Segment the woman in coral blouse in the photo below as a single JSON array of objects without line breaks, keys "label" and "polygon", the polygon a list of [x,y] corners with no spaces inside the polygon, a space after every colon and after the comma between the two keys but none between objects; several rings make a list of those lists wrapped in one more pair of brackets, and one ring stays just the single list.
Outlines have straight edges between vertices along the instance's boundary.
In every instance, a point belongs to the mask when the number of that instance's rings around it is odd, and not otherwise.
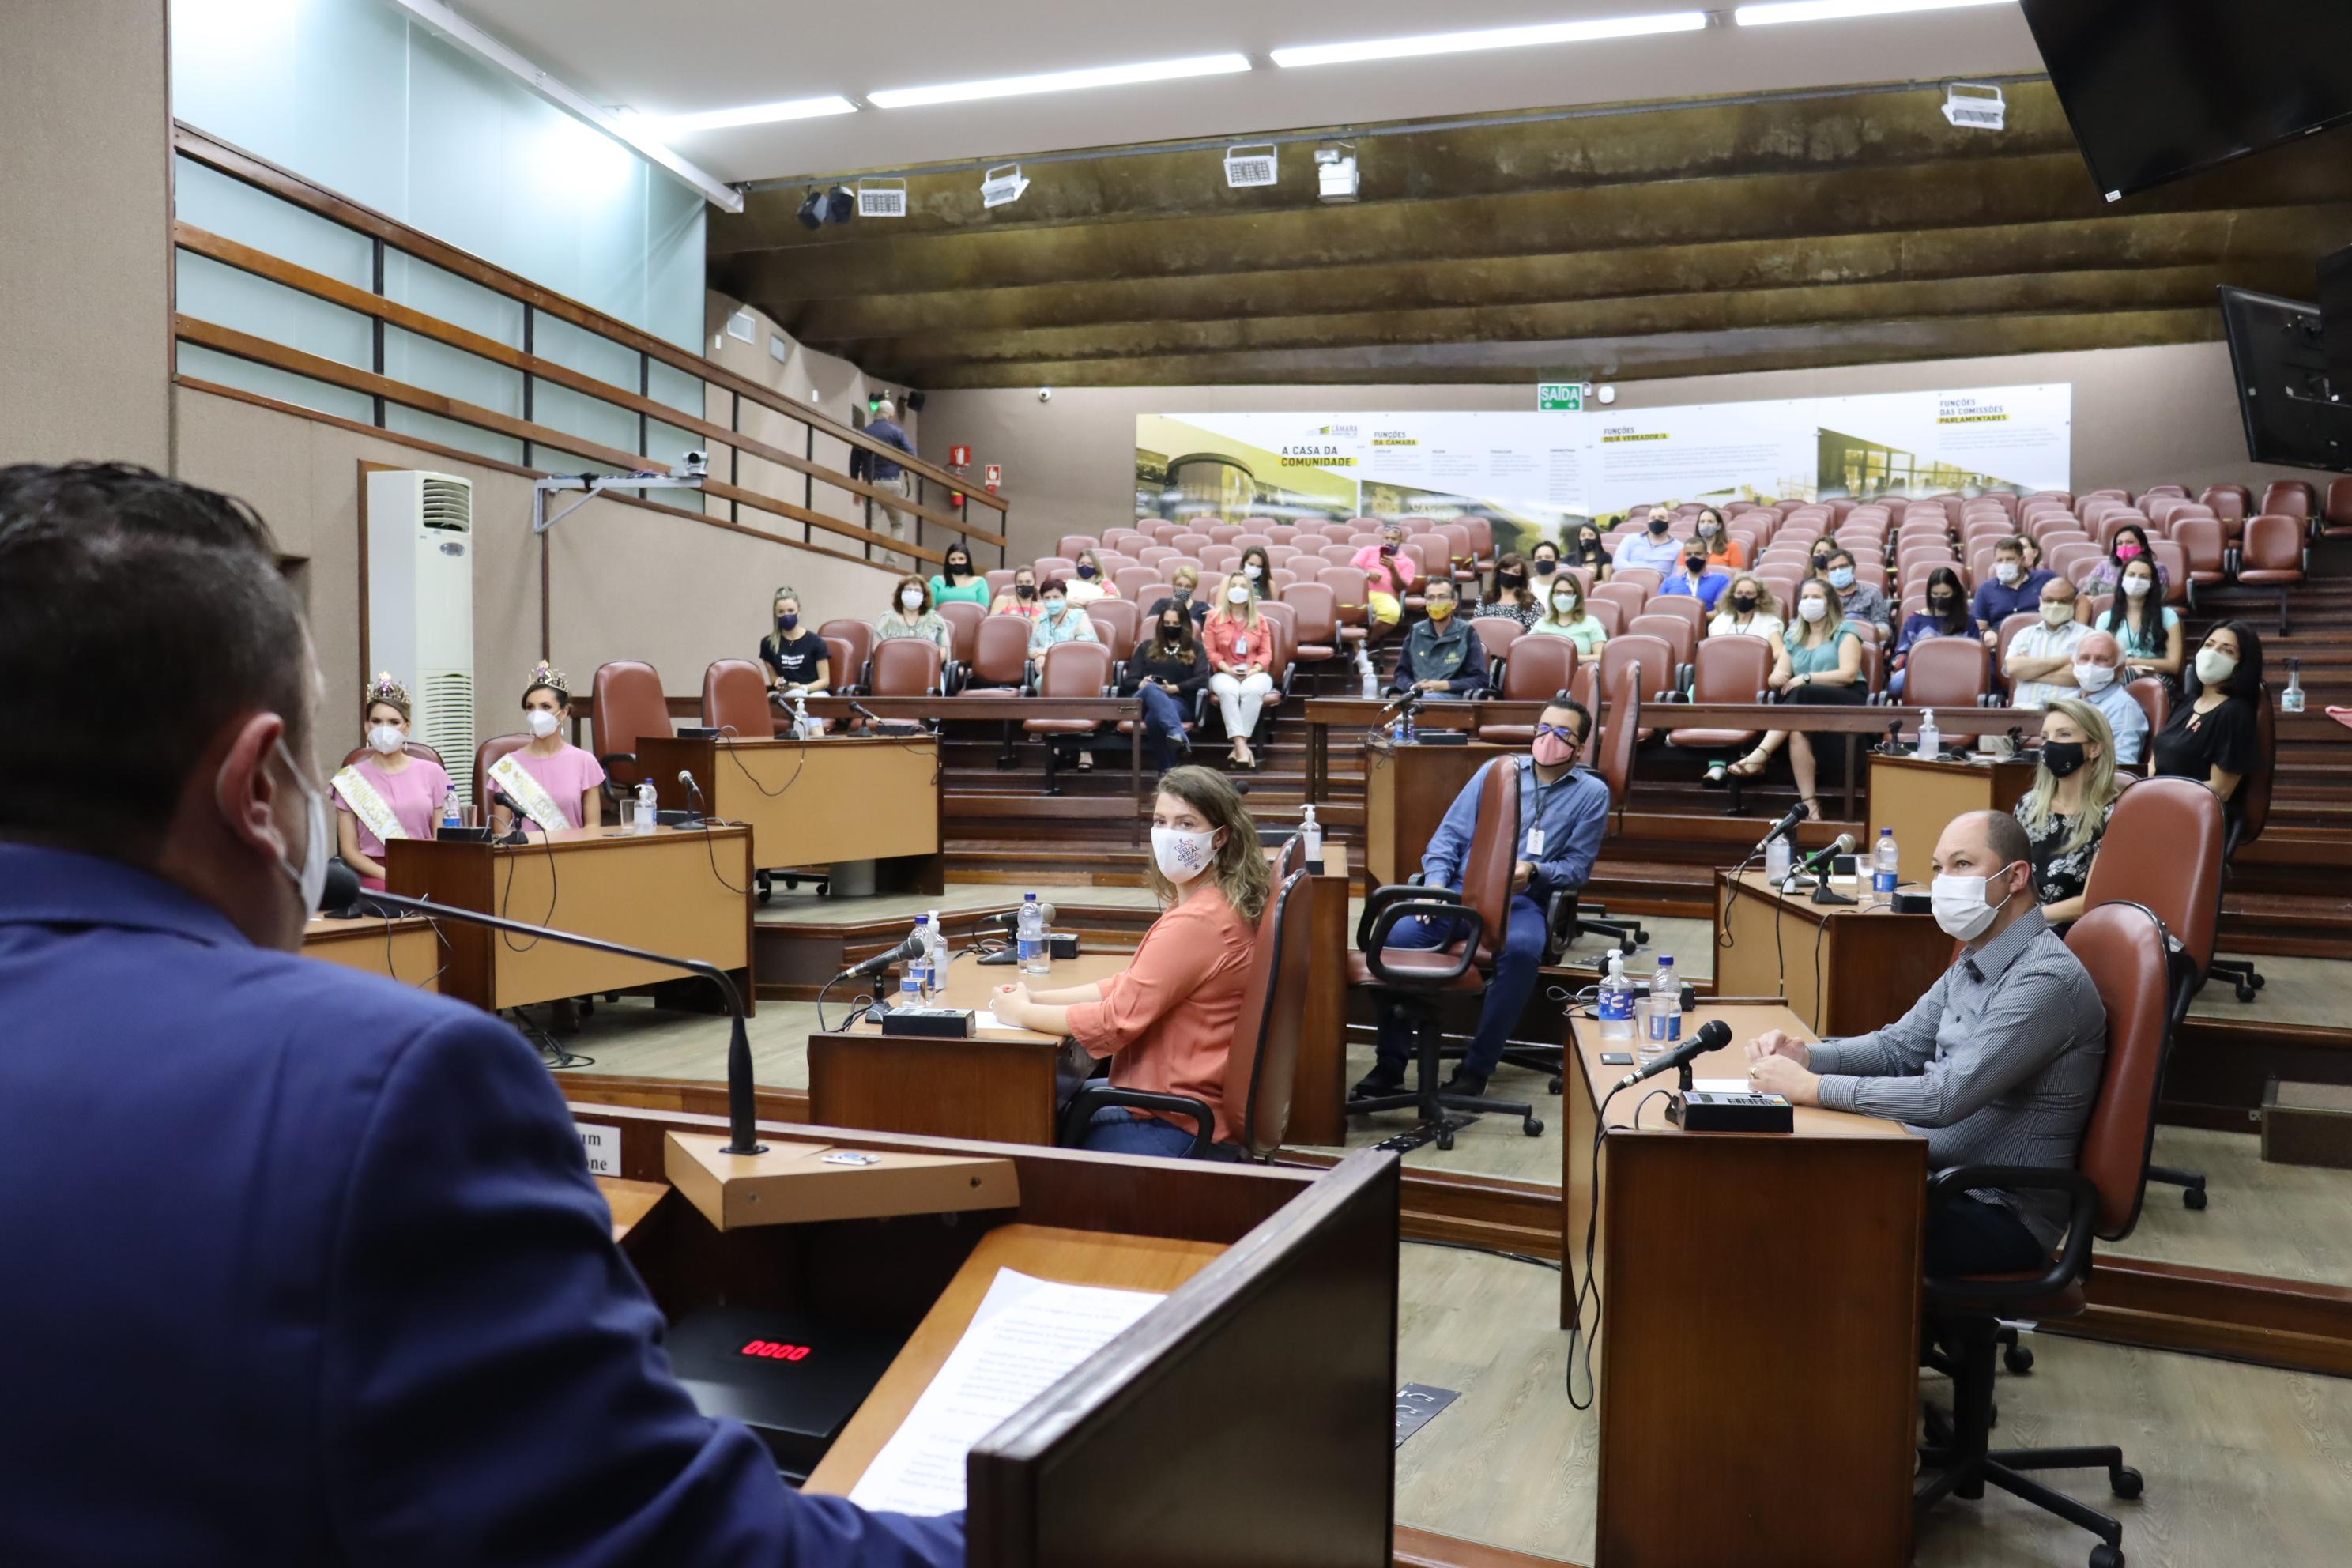
[{"label": "woman in coral blouse", "polygon": [[[992,1009],[1007,1025],[1067,1037],[1096,1058],[1108,1058],[1113,1087],[1190,1096],[1221,1108],[1227,1059],[1255,953],[1256,923],[1269,898],[1271,877],[1255,824],[1229,779],[1209,767],[1183,766],[1163,774],[1153,810],[1151,883],[1164,911],[1145,934],[1129,968],[1097,984],[1032,994],[1022,983],[997,989]],[[1082,1146],[1102,1152],[1181,1157],[1195,1141],[1194,1119],[1111,1107],[1095,1113]],[[1236,1131],[1218,1113],[1214,1137],[1220,1153],[1231,1158]]]}]

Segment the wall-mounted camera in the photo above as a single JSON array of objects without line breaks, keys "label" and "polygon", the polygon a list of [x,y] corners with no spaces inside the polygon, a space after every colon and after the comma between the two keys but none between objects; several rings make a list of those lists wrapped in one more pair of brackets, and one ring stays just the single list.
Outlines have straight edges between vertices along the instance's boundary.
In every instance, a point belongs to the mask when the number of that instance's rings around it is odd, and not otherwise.
[{"label": "wall-mounted camera", "polygon": [[1053,388],[1048,387],[1041,387],[1037,393],[1038,400],[1042,403],[1047,403],[1051,401],[1054,395]]},{"label": "wall-mounted camera", "polygon": [[681,471],[682,477],[692,479],[707,478],[709,470],[709,460],[708,451],[690,449],[683,454]]}]

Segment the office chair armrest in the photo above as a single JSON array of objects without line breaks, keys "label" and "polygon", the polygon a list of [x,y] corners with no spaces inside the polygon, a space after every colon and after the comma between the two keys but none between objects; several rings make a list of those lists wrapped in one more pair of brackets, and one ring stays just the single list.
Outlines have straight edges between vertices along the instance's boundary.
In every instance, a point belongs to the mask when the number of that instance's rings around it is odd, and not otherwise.
[{"label": "office chair armrest", "polygon": [[1416,871],[1403,883],[1383,885],[1376,888],[1368,896],[1357,929],[1357,942],[1360,949],[1365,949],[1376,915],[1390,904],[1403,899],[1460,901],[1460,895],[1442,889],[1430,889],[1422,885],[1423,872]]},{"label": "office chair armrest", "polygon": [[2028,1282],[1971,1281],[1966,1279],[1931,1281],[1937,1293],[1955,1298],[2000,1300],[2053,1294],[2084,1276],[2089,1266],[2098,1194],[2095,1185],[2079,1169],[1964,1164],[1933,1173],[1926,1188],[1928,1202],[1981,1188],[2022,1188],[2063,1192],[2069,1196],[2067,1236],[2058,1258],[2042,1278]]},{"label": "office chair armrest", "polygon": [[941,684],[943,695],[960,695],[969,679],[969,667],[956,660],[948,660],[942,666]]},{"label": "office chair armrest", "polygon": [[1207,1102],[1192,1096],[1124,1089],[1096,1083],[1083,1089],[1065,1106],[1056,1127],[1056,1145],[1073,1148],[1083,1141],[1086,1129],[1096,1110],[1112,1106],[1190,1116],[1196,1121],[1194,1142],[1182,1158],[1201,1158],[1214,1143],[1214,1111]]},{"label": "office chair armrest", "polygon": [[595,759],[609,775],[614,763],[624,763],[633,767],[638,763],[638,754],[634,752],[618,752],[611,753],[599,753]]},{"label": "office chair armrest", "polygon": [[[1362,949],[1372,973],[1382,982],[1407,988],[1426,988],[1433,983],[1449,983],[1465,974],[1475,962],[1476,950],[1485,934],[1484,920],[1477,910],[1462,904],[1458,896],[1437,889],[1413,889],[1424,896],[1387,902],[1372,921],[1368,943]],[[1386,937],[1403,918],[1426,916],[1449,919],[1468,928],[1460,938],[1462,949],[1450,971],[1402,976],[1390,973],[1383,962]]]},{"label": "office chair armrest", "polygon": [[1556,962],[1559,955],[1572,942],[1580,910],[1580,901],[1577,889],[1554,889],[1546,900],[1546,962]]}]

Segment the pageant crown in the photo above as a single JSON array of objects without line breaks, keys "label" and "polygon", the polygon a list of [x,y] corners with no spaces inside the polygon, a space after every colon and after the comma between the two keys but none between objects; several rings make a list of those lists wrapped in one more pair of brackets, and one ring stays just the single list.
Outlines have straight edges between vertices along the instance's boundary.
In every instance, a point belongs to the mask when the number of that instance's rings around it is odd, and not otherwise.
[{"label": "pageant crown", "polygon": [[570,683],[564,673],[552,668],[547,660],[543,659],[536,664],[531,672],[529,684],[532,686],[544,685],[567,693],[570,689]]},{"label": "pageant crown", "polygon": [[379,672],[363,690],[363,707],[380,700],[391,703],[405,711],[413,706],[409,691],[388,672]]}]

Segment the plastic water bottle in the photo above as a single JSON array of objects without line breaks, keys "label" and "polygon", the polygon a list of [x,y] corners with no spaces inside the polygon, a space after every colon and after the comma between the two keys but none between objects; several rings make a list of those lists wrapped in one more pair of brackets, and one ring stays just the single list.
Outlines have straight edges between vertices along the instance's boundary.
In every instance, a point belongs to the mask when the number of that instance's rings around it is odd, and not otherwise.
[{"label": "plastic water bottle", "polygon": [[935,910],[929,914],[924,958],[926,989],[936,994],[945,989],[950,957],[944,933],[944,924],[939,910]]},{"label": "plastic water bottle", "polygon": [[1367,650],[1360,645],[1357,656],[1357,666],[1360,677],[1361,699],[1365,700],[1377,700],[1379,697],[1378,679]]},{"label": "plastic water bottle", "polygon": [[1777,884],[1787,879],[1790,872],[1793,860],[1793,851],[1790,837],[1786,834],[1774,837],[1767,847],[1765,857],[1765,874],[1769,881]]},{"label": "plastic water bottle", "polygon": [[446,790],[441,810],[441,826],[449,828],[460,828],[463,825],[463,813],[457,786],[453,784]]},{"label": "plastic water bottle", "polygon": [[1601,1037],[1604,1042],[1631,1040],[1634,1033],[1633,1016],[1634,987],[1624,973],[1622,954],[1612,954],[1609,961],[1609,973],[1599,986],[1598,1005]]},{"label": "plastic water bottle", "polygon": [[1681,1029],[1680,987],[1671,955],[1661,953],[1650,985],[1651,1004],[1650,1026],[1638,1053],[1643,1065],[1680,1045]]},{"label": "plastic water bottle", "polygon": [[1923,710],[1916,754],[1919,759],[1935,760],[1941,756],[1941,739],[1932,710]]},{"label": "plastic water bottle", "polygon": [[1409,707],[1400,715],[1401,737],[1402,742],[1407,744],[1417,744],[1417,728],[1413,709]]},{"label": "plastic water bottle", "polygon": [[637,814],[633,832],[640,836],[651,835],[656,830],[658,805],[656,786],[650,779],[642,780],[636,790]]},{"label": "plastic water bottle", "polygon": [[2305,710],[2305,698],[2300,683],[2299,658],[2291,658],[2287,660],[2288,677],[2287,684],[2280,695],[2279,710],[2284,714],[2303,714]]},{"label": "plastic water bottle", "polygon": [[1024,903],[1017,917],[1016,936],[1019,967],[1023,973],[1030,975],[1045,975],[1051,973],[1043,913],[1037,903],[1035,892],[1024,893]]},{"label": "plastic water bottle", "polygon": [[1899,883],[1899,852],[1894,831],[1891,827],[1884,827],[1873,852],[1873,891],[1875,897],[1891,900]]},{"label": "plastic water bottle", "polygon": [[1310,872],[1319,872],[1321,867],[1322,836],[1313,805],[1309,804],[1301,806],[1301,824],[1298,831],[1303,843],[1306,859]]},{"label": "plastic water bottle", "polygon": [[914,934],[916,945],[914,953],[902,963],[899,1005],[918,1007],[923,1005],[923,993],[929,988],[928,975],[930,948],[930,936],[928,916],[917,915]]}]

